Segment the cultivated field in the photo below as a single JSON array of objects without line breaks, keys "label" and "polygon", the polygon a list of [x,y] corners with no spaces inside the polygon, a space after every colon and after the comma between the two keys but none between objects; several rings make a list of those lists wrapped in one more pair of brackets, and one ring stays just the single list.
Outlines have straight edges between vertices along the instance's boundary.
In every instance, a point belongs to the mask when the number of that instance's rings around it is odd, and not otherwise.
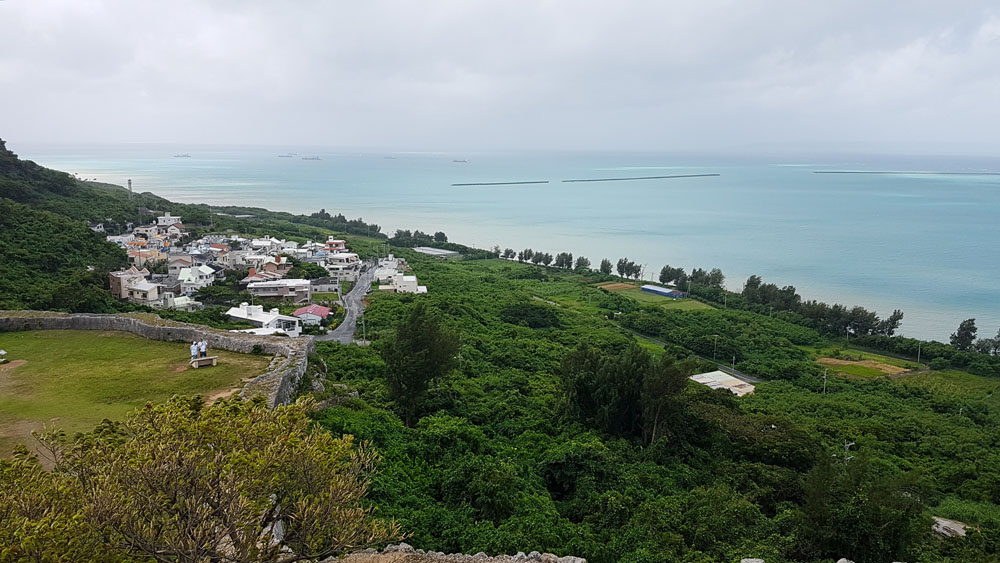
[{"label": "cultivated field", "polygon": [[878,377],[888,375],[893,376],[924,368],[926,365],[907,360],[854,349],[843,349],[832,346],[825,347],[801,347],[810,353],[817,362],[833,371],[843,374],[858,377]]},{"label": "cultivated field", "polygon": [[0,455],[8,455],[17,442],[32,443],[31,432],[50,425],[70,432],[90,430],[103,419],[116,419],[147,402],[161,402],[175,394],[201,395],[208,399],[232,394],[242,386],[241,378],[255,377],[266,369],[271,358],[209,349],[209,353],[220,357],[218,366],[198,369],[188,368],[189,344],[151,341],[129,333],[104,331],[34,331],[28,332],[0,333],[0,349],[5,349],[11,362],[0,366]]},{"label": "cultivated field", "polygon": [[644,304],[653,304],[665,309],[692,310],[701,310],[714,309],[709,305],[693,299],[676,299],[647,292],[642,291],[639,285],[628,283],[614,282],[600,285],[598,287],[624,295]]}]

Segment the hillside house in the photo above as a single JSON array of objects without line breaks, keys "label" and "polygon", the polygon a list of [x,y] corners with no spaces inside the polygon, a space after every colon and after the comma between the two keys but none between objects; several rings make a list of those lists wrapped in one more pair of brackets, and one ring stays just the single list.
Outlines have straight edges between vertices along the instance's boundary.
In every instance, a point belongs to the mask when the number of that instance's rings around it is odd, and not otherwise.
[{"label": "hillside house", "polygon": [[268,329],[281,332],[291,337],[298,337],[301,332],[302,324],[298,318],[289,316],[281,315],[275,307],[265,312],[263,306],[257,305],[250,305],[244,302],[238,307],[231,308],[226,312],[230,319],[247,321],[263,329]]},{"label": "hillside house", "polygon": [[347,251],[346,242],[345,240],[337,239],[331,236],[329,236],[327,241],[323,247],[323,250],[329,254],[338,253],[342,253]]},{"label": "hillside house", "polygon": [[356,253],[342,252],[338,252],[327,255],[325,267],[331,277],[344,281],[356,281],[359,275],[361,266],[361,261]]},{"label": "hillside house", "polygon": [[319,326],[331,313],[331,309],[323,306],[313,304],[298,309],[293,312],[293,316],[300,319],[304,325]]},{"label": "hillside house", "polygon": [[111,292],[116,298],[123,300],[127,300],[129,295],[128,292],[129,287],[146,280],[150,273],[146,268],[140,270],[134,266],[126,270],[109,273],[109,281]]},{"label": "hillside house", "polygon": [[307,303],[311,298],[311,285],[309,280],[301,279],[280,279],[268,281],[250,283],[247,287],[249,292],[256,297],[267,298],[289,299],[296,303]]},{"label": "hillside house", "polygon": [[396,272],[392,278],[391,284],[378,286],[380,291],[387,291],[401,293],[423,294],[427,293],[427,286],[418,285],[417,277],[413,275],[406,275],[401,272]]},{"label": "hillside house", "polygon": [[182,293],[189,295],[204,287],[211,285],[215,280],[215,270],[206,265],[181,269],[178,274],[178,278],[181,284],[181,289]]}]

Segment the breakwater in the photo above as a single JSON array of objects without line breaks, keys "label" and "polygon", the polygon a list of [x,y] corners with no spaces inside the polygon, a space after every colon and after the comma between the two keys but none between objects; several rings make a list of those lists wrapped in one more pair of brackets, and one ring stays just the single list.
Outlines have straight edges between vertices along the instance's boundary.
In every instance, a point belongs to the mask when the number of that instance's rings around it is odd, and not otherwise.
[{"label": "breakwater", "polygon": [[464,183],[454,183],[450,186],[457,187],[486,186],[520,185],[549,184],[549,180],[540,180],[538,181],[521,181],[499,182],[486,182]]},{"label": "breakwater", "polygon": [[630,177],[598,178],[576,179],[571,179],[561,180],[565,183],[605,182],[618,181],[647,180],[664,179],[695,178],[706,177],[717,177],[722,175],[718,173],[706,173],[703,174],[669,175]]},{"label": "breakwater", "polygon": [[43,330],[94,330],[127,332],[152,340],[178,342],[206,341],[209,347],[239,353],[259,353],[275,356],[266,372],[246,383],[240,393],[240,398],[247,399],[262,395],[270,407],[291,403],[296,386],[306,371],[309,355],[316,350],[312,337],[291,338],[271,337],[229,332],[196,325],[165,320],[153,314],[75,314],[35,311],[0,311],[0,332]]}]

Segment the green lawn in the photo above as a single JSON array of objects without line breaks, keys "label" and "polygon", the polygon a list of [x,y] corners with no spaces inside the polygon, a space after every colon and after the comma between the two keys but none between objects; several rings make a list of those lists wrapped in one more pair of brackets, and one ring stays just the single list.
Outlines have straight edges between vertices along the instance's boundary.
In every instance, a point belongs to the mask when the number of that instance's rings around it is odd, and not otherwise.
[{"label": "green lawn", "polygon": [[220,356],[219,366],[192,370],[188,366],[189,344],[152,341],[128,333],[93,331],[35,331],[0,333],[0,349],[5,349],[10,362],[0,366],[0,455],[8,455],[17,442],[31,443],[30,431],[53,425],[70,433],[92,429],[102,418],[115,419],[148,402],[161,402],[175,394],[206,395],[241,387],[241,378],[255,376],[266,370],[270,357],[210,350],[210,354]]}]

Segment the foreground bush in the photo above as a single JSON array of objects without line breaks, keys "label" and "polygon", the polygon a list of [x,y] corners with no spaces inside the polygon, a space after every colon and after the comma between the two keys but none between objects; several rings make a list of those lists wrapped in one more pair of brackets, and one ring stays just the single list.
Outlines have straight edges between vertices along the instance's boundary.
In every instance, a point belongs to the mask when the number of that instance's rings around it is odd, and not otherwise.
[{"label": "foreground bush", "polygon": [[11,459],[0,460],[0,560],[73,561],[149,560],[179,562],[225,561],[238,562],[289,562],[326,557],[398,538],[398,525],[372,517],[374,509],[364,502],[376,454],[364,445],[355,447],[350,436],[339,438],[312,426],[307,417],[308,401],[271,409],[261,402],[221,401],[207,408],[197,399],[176,397],[164,405],[137,410],[122,422],[105,421],[94,431],[67,442],[58,432],[41,436],[45,456],[55,464],[52,471],[44,470],[36,457],[22,449]]}]

